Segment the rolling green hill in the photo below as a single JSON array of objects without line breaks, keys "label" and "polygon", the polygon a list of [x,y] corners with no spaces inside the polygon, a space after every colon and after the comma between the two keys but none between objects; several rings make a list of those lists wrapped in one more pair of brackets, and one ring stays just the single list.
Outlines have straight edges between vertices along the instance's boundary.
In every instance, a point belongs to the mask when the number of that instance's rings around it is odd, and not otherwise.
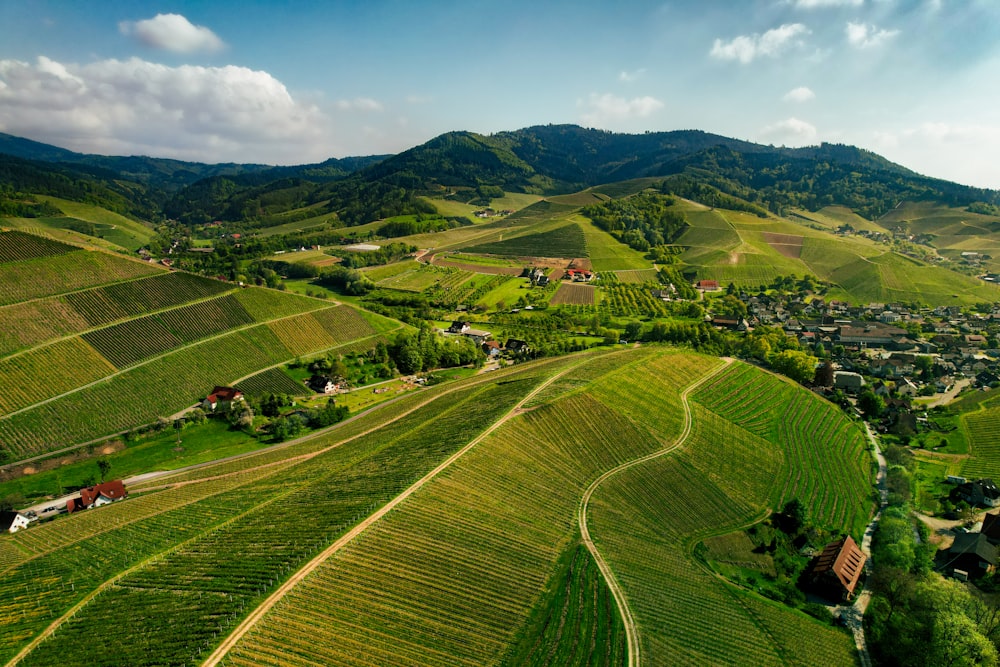
[{"label": "rolling green hill", "polygon": [[[711,575],[692,554],[695,541],[758,520],[787,498],[798,497],[825,527],[858,535],[873,506],[862,434],[832,406],[758,369],[667,348],[644,348],[578,355],[523,365],[418,392],[281,450],[272,450],[133,486],[130,500],[0,539],[0,613],[11,621],[0,628],[0,657],[31,665],[102,660],[108,664],[165,663],[250,664],[625,664],[627,654],[648,664],[724,662],[850,664],[854,651],[851,635]],[[94,561],[95,548],[115,556]],[[596,570],[598,554],[611,570]]]}]

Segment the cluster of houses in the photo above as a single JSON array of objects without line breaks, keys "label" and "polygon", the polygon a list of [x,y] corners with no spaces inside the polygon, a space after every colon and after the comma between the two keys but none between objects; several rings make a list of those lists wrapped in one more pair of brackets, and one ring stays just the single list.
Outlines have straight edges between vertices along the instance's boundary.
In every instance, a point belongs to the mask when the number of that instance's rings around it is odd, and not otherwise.
[{"label": "cluster of houses", "polygon": [[491,208],[487,208],[475,211],[474,211],[473,215],[478,218],[483,218],[504,217],[512,214],[516,211],[509,209],[495,210]]},{"label": "cluster of houses", "polygon": [[[821,346],[830,353],[842,346],[845,353],[835,360],[845,374],[839,375],[837,387],[849,391],[858,391],[864,386],[859,375],[895,385],[895,394],[915,396],[928,383],[937,392],[946,391],[963,378],[971,384],[986,386],[1000,382],[1000,350],[989,347],[993,334],[1000,334],[1000,306],[987,313],[969,314],[954,306],[914,310],[898,303],[872,303],[865,306],[854,306],[842,301],[797,296],[787,297],[742,292],[737,296],[747,307],[747,318],[711,318],[713,325],[737,331],[747,331],[759,326],[777,326],[806,349]],[[919,356],[931,357],[933,363],[931,377],[919,377],[916,361]]]},{"label": "cluster of houses", "polygon": [[454,335],[461,335],[470,338],[481,348],[488,358],[493,359],[503,356],[516,357],[528,356],[531,352],[531,347],[526,341],[509,337],[504,345],[498,341],[492,340],[492,334],[488,331],[473,329],[468,321],[454,321],[444,333]]}]

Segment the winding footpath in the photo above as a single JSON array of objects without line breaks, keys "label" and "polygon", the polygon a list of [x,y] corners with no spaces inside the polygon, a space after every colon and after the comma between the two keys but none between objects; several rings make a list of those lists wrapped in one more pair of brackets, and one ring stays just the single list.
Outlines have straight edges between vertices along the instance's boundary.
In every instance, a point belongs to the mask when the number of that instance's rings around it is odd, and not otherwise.
[{"label": "winding footpath", "polygon": [[578,521],[583,542],[597,564],[615,600],[621,615],[625,630],[628,650],[628,667],[638,667],[640,663],[640,641],[627,599],[612,571],[592,540],[587,522],[587,512],[590,499],[599,486],[608,479],[622,471],[666,455],[682,446],[690,435],[693,424],[690,405],[688,398],[691,393],[732,363],[732,359],[724,358],[722,364],[686,388],[680,396],[684,414],[684,426],[678,438],[672,445],[648,455],[622,464],[604,473],[589,486],[581,500],[578,510]]}]

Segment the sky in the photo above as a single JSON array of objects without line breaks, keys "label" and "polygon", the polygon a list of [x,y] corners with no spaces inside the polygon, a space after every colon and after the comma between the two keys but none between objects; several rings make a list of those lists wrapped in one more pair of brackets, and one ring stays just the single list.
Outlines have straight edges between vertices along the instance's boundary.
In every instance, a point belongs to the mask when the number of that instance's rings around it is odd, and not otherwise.
[{"label": "sky", "polygon": [[867,148],[920,173],[970,185],[1000,188],[1000,0],[693,0],[589,2],[585,0],[338,0],[125,2],[118,0],[0,0],[0,131],[87,153],[165,157],[196,161],[301,164],[339,157],[400,152],[451,130],[469,130],[486,134],[536,125],[568,123],[620,132],[696,129],[767,144],[801,146],[835,141]]}]

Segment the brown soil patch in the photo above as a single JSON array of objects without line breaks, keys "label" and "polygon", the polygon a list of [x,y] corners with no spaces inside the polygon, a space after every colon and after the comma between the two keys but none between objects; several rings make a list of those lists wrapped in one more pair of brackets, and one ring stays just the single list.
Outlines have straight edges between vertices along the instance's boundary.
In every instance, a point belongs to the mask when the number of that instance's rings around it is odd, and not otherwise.
[{"label": "brown soil patch", "polygon": [[0,481],[10,481],[24,476],[37,474],[58,468],[62,466],[97,457],[112,454],[125,448],[125,444],[120,440],[113,440],[102,446],[91,448],[87,447],[81,448],[69,454],[33,462],[28,466],[12,468],[6,467],[0,467]]},{"label": "brown soil patch", "polygon": [[762,232],[762,236],[766,243],[780,254],[786,257],[793,258],[800,258],[802,250],[803,237],[795,235],[767,232]]}]

